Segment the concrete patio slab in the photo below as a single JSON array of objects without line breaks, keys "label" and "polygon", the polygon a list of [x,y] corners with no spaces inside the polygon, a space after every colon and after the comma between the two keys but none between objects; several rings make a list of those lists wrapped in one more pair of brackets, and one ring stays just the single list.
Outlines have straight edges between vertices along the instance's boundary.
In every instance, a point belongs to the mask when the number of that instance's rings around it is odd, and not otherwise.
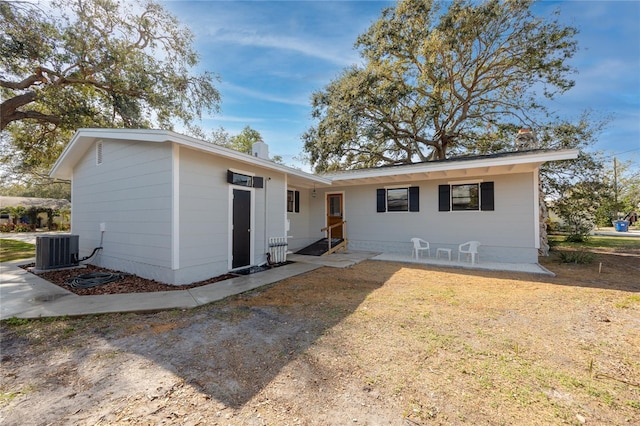
[{"label": "concrete patio slab", "polygon": [[465,269],[482,270],[500,271],[521,272],[554,276],[555,274],[542,266],[538,264],[518,263],[479,262],[472,264],[469,262],[459,262],[456,260],[451,260],[440,258],[430,258],[428,257],[416,259],[408,255],[389,253],[384,253],[372,258],[373,260],[402,262],[407,263],[413,263]]}]

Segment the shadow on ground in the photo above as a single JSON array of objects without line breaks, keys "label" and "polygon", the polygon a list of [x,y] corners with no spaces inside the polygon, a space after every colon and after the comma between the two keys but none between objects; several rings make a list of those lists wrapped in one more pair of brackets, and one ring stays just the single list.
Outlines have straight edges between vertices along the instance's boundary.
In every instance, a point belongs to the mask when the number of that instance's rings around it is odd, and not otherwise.
[{"label": "shadow on ground", "polygon": [[[137,414],[152,422],[154,413],[161,412],[164,401],[171,401],[171,409],[190,410],[182,386],[197,389],[197,398],[208,398],[213,410],[240,409],[274,381],[287,381],[286,390],[317,394],[315,386],[339,387],[344,380],[307,356],[309,348],[330,338],[351,315],[367,315],[361,307],[373,293],[385,295],[381,308],[404,313],[408,303],[436,312],[438,306],[456,306],[462,299],[467,310],[486,304],[487,291],[499,295],[513,289],[539,303],[555,305],[555,298],[536,299],[537,283],[555,286],[589,287],[634,292],[640,291],[640,256],[625,257],[614,254],[598,254],[596,262],[586,265],[561,264],[554,258],[545,261],[556,277],[522,274],[475,271],[390,262],[367,261],[346,269],[323,268],[192,310],[176,310],[156,313],[109,315],[81,318],[33,322],[34,333],[28,334],[28,327],[14,329],[2,323],[2,363],[4,386],[19,394],[24,386],[37,390],[0,412],[0,423],[5,412],[4,424],[23,424],[25,414],[31,413],[26,405],[48,407],[46,414],[37,420],[43,423],[69,423],[88,424],[118,422],[119,406],[138,410]],[[431,290],[417,298],[404,288],[406,280],[416,276],[428,281]],[[507,312],[495,311],[487,321],[513,321],[512,307]],[[330,345],[322,345],[334,364],[348,354],[332,353]],[[380,339],[379,330],[364,328],[370,341]],[[327,380],[323,385],[305,381],[304,370],[312,379]],[[477,277],[492,277],[491,282],[476,287]],[[386,311],[382,311],[379,325],[384,325]],[[358,320],[368,325],[366,316],[357,316]],[[458,316],[465,319],[469,312],[461,311]],[[303,368],[295,363],[304,358]]]},{"label": "shadow on ground", "polygon": [[[80,319],[67,319],[69,326],[75,333],[86,326],[85,341],[93,342],[85,347],[75,347],[68,365],[82,365],[92,358],[100,359],[111,356],[122,364],[137,365],[152,374],[159,367],[179,377],[186,383],[229,407],[238,408],[242,406],[279,375],[282,369],[302,354],[329,330],[353,313],[370,294],[385,284],[396,269],[382,268],[385,272],[365,276],[362,269],[348,268],[341,270],[325,267],[253,291],[228,298],[222,301],[191,310],[178,310],[157,313],[109,315]],[[8,360],[34,343],[17,336],[3,333],[3,351]],[[108,374],[109,369],[116,366],[107,366],[101,381],[101,387],[118,386],[116,381],[127,375],[132,379],[139,371],[123,374],[125,365],[120,373]],[[69,401],[62,397],[65,392],[64,383],[56,383],[57,391],[61,394],[60,409]],[[80,392],[70,391],[77,405],[84,398]],[[59,372],[57,381],[67,374]],[[140,356],[150,362],[140,362]],[[73,380],[69,380],[68,386],[73,387]]]}]

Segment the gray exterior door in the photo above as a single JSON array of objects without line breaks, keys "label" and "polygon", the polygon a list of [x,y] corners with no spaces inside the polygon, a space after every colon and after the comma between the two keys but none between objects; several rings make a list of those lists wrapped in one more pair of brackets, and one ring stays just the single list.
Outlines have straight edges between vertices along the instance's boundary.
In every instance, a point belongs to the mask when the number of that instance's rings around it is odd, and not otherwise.
[{"label": "gray exterior door", "polygon": [[233,189],[233,215],[232,256],[232,269],[250,265],[251,231],[250,227],[251,209],[251,192],[238,189]]}]

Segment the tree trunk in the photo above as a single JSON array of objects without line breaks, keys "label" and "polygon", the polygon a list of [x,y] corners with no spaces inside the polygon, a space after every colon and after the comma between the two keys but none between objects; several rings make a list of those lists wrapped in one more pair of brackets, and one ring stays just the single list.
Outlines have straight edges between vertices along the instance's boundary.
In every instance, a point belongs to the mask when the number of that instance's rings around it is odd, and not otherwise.
[{"label": "tree trunk", "polygon": [[549,217],[548,210],[544,198],[545,195],[542,188],[542,186],[539,182],[539,222],[540,240],[539,244],[540,246],[538,252],[540,256],[549,256],[549,248],[547,230],[547,221]]}]

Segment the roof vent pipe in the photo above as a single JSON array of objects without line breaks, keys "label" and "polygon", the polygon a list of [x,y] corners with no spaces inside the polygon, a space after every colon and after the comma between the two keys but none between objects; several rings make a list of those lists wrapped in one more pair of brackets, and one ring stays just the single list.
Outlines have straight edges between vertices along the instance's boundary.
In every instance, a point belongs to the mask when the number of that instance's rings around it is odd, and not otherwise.
[{"label": "roof vent pipe", "polygon": [[252,156],[264,159],[269,160],[268,146],[264,141],[260,140],[252,144]]}]

